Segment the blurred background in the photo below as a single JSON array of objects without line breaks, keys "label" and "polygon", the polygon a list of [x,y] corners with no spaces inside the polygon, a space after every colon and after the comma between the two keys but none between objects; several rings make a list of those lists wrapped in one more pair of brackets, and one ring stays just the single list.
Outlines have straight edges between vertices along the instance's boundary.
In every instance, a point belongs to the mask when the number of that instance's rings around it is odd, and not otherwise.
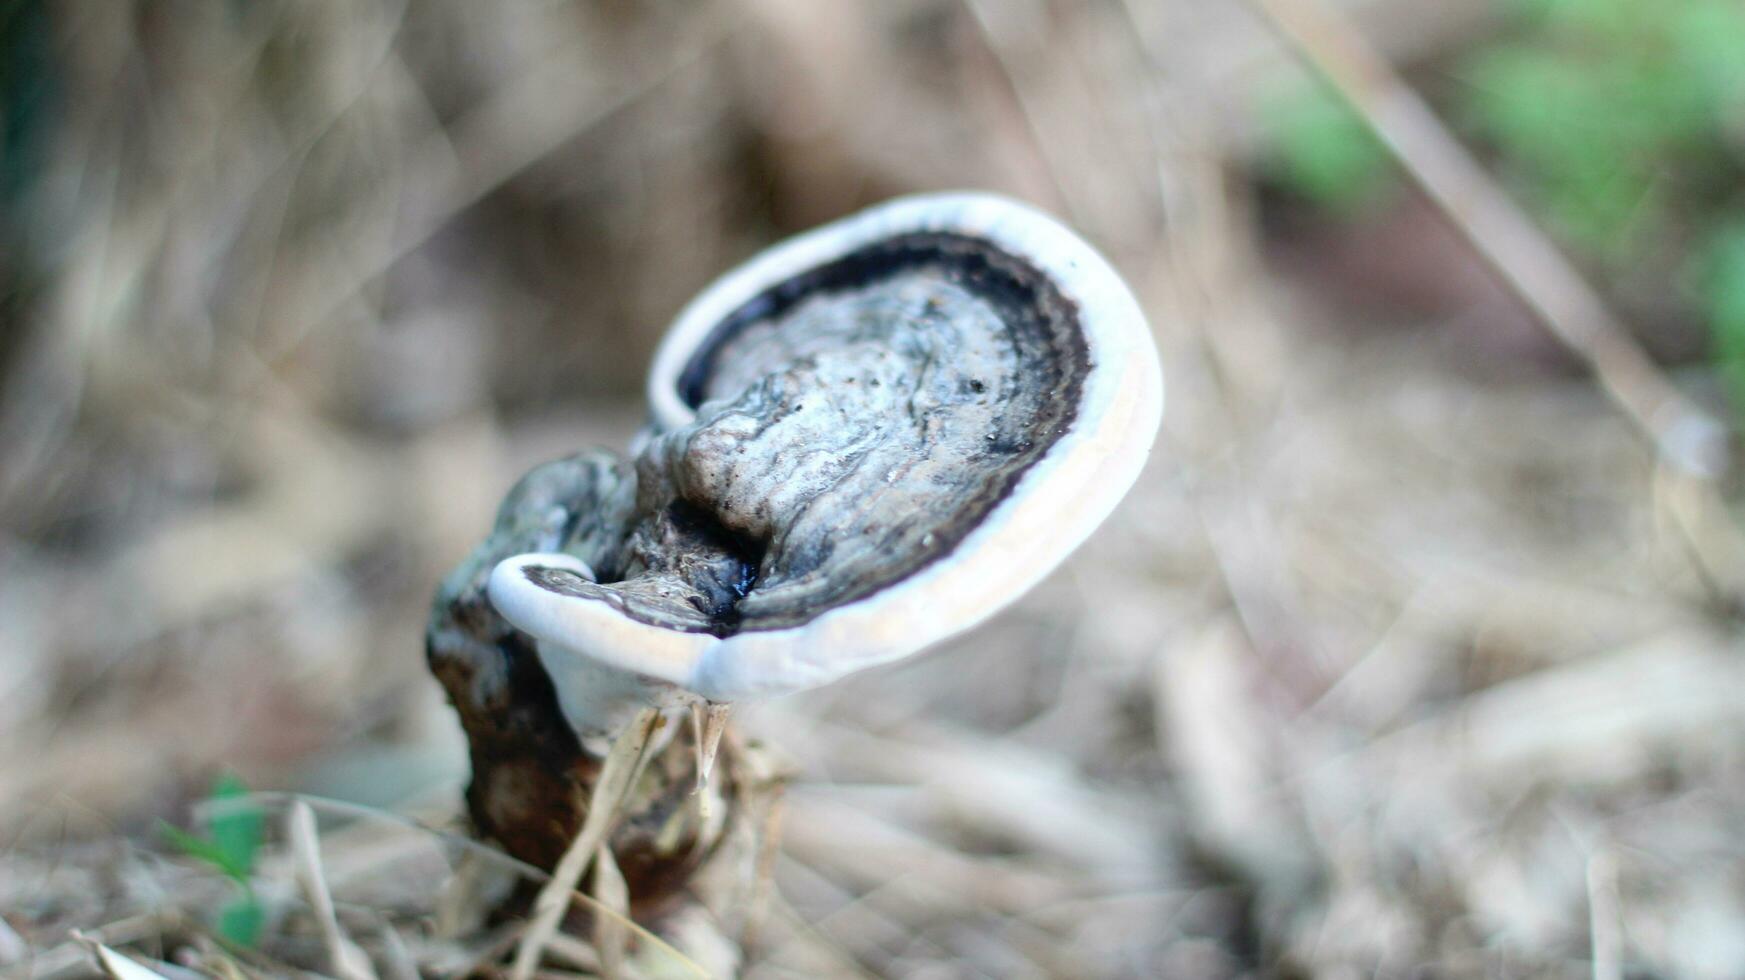
[{"label": "blurred background", "polygon": [[[735,716],[795,765],[768,913],[746,972],[759,977],[1745,976],[1745,664],[1739,642],[1738,484],[1725,467],[1675,467],[1631,417],[1660,385],[1733,431],[1745,391],[1745,9],[1735,0],[1270,0],[1259,6],[1174,0],[348,2],[0,2],[0,967],[25,977],[89,972],[69,928],[168,961],[229,894],[222,869],[167,837],[220,775],[453,823],[467,768],[458,726],[422,663],[422,625],[436,580],[482,537],[497,499],[528,466],[588,444],[622,447],[644,419],[640,379],[667,320],[709,280],[772,241],[904,191],[993,188],[1055,212],[1111,257],[1149,309],[1169,387],[1164,433],[1144,478],[1108,526],[1022,605],[927,657]],[[1531,222],[1569,256],[1616,320],[1601,340],[1641,367],[1596,384],[1591,346],[1565,344],[1530,312],[1275,28],[1305,10],[1374,46]],[[429,926],[448,869],[442,842],[405,825],[327,819],[323,847],[342,918],[377,959],[457,973],[475,939]],[[276,821],[255,870],[272,955],[295,960],[297,936],[274,938]]]}]

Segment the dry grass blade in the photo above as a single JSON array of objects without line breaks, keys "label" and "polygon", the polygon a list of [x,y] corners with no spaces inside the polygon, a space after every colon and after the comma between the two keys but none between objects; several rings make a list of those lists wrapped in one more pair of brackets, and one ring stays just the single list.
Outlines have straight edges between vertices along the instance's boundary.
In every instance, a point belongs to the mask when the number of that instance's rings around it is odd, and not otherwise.
[{"label": "dry grass blade", "polygon": [[379,980],[367,956],[345,933],[337,918],[331,894],[322,866],[318,833],[314,812],[306,802],[295,801],[287,814],[287,831],[295,859],[297,878],[314,913],[327,953],[329,968],[343,980]]},{"label": "dry grass blade", "polygon": [[163,975],[152,970],[96,940],[75,931],[72,937],[87,949],[103,975],[113,980],[168,980]]},{"label": "dry grass blade", "polygon": [[1623,980],[1621,926],[1618,901],[1615,863],[1608,850],[1602,847],[1588,859],[1586,879],[1590,910],[1590,927],[1592,950],[1593,980]]},{"label": "dry grass blade", "polygon": [[1745,689],[1745,664],[1735,640],[1704,631],[1655,636],[1638,646],[1589,657],[1503,683],[1464,699],[1457,709],[1426,719],[1369,744],[1351,759],[1401,769],[1424,757],[1445,760],[1435,775],[1451,779],[1463,765],[1493,780],[1527,783],[1551,775],[1574,781],[1621,780],[1651,772],[1667,754],[1695,744],[1702,733],[1745,729],[1745,712],[1736,693]]},{"label": "dry grass blade", "polygon": [[0,968],[8,967],[21,961],[29,955],[29,946],[4,918],[0,918]]},{"label": "dry grass blade", "polygon": [[1258,877],[1300,875],[1313,852],[1275,787],[1276,746],[1270,744],[1268,726],[1246,694],[1257,666],[1236,623],[1228,619],[1214,623],[1179,646],[1156,672],[1154,695],[1165,723],[1158,732],[1162,749],[1177,767],[1186,805],[1195,818],[1205,843],[1223,857]]},{"label": "dry grass blade", "polygon": [[749,901],[744,943],[749,948],[755,948],[761,936],[774,897],[777,893],[775,878],[775,866],[780,853],[783,823],[787,810],[787,798],[784,790],[768,807],[760,833],[761,840],[752,869],[753,880]]},{"label": "dry grass blade", "polygon": [[1072,216],[1076,223],[1083,224],[1063,174],[1067,170],[1049,138],[1049,131],[1040,118],[1035,99],[1029,91],[1020,68],[1021,59],[1013,53],[1015,31],[1009,14],[1020,12],[1009,6],[991,5],[984,0],[963,0],[963,4],[976,24],[982,39],[993,56],[1024,122],[1026,141],[1047,177],[1055,208]]},{"label": "dry grass blade", "polygon": [[[707,787],[731,710],[731,704],[708,703],[697,702],[692,705],[692,720],[697,750],[697,787],[700,792]],[[707,796],[699,804],[707,807]]]},{"label": "dry grass blade", "polygon": [[492,872],[485,857],[470,849],[463,852],[454,863],[453,871],[437,898],[434,919],[434,934],[447,939],[456,939],[478,928],[485,920],[488,909],[482,896],[484,883]]},{"label": "dry grass blade", "polygon": [[[361,804],[305,794],[276,791],[261,791],[223,800],[206,801],[194,806],[195,814],[204,817],[247,806],[288,808],[300,802],[317,811],[348,818],[386,821],[439,839],[484,862],[491,862],[533,881],[551,882],[552,874],[475,839],[430,826],[410,816]],[[568,901],[578,903],[605,917],[614,917],[638,939],[663,952],[671,963],[691,975],[707,978],[708,972],[660,937],[578,889],[571,889]]]},{"label": "dry grass blade", "polygon": [[[210,949],[202,953],[199,964],[202,969],[221,980],[247,980],[256,975],[245,971],[239,963],[221,952]],[[406,980],[398,977],[394,980]]]},{"label": "dry grass blade", "polygon": [[557,930],[570,903],[570,898],[598,849],[607,838],[627,792],[643,763],[650,740],[663,724],[663,716],[655,709],[644,709],[614,742],[605,760],[581,829],[536,899],[534,916],[517,952],[511,971],[511,980],[528,980],[533,976],[546,941]]},{"label": "dry grass blade", "polygon": [[70,930],[67,941],[30,957],[26,977],[56,977],[66,974],[86,975],[80,968],[90,954],[90,942],[96,938],[110,945],[125,945],[161,935],[165,930],[180,924],[179,916],[169,913],[155,912],[106,923],[90,935],[78,929]]},{"label": "dry grass blade", "polygon": [[385,980],[419,980],[419,971],[417,965],[400,934],[390,925],[384,924],[378,931],[381,943]]},{"label": "dry grass blade", "polygon": [[[600,903],[618,912],[621,917],[627,917],[629,910],[629,896],[627,884],[613,857],[610,846],[603,844],[597,849],[594,867],[594,894]],[[603,975],[612,980],[624,976],[624,971],[628,933],[622,926],[623,918],[601,916],[596,921],[594,939]]]}]

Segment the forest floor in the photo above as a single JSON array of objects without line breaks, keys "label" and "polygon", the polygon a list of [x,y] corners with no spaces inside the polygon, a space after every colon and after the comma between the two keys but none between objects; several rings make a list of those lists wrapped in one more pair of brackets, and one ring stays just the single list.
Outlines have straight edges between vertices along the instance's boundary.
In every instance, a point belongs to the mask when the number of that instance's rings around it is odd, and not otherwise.
[{"label": "forest floor", "polygon": [[[746,951],[746,977],[1735,976],[1745,953],[1745,671],[1735,613],[1737,532],[1656,456],[1588,376],[1489,295],[1389,310],[1353,302],[1288,244],[1262,241],[1254,196],[1202,90],[1230,76],[1172,75],[1155,126],[1129,87],[1169,32],[1075,6],[1042,28],[986,4],[905,3],[889,12],[747,0],[734,26],[680,13],[526,8],[487,19],[460,1],[391,13],[267,4],[232,16],[51,18],[74,107],[47,129],[28,243],[4,269],[22,283],[0,425],[0,970],[23,977],[90,976],[102,947],[165,976],[332,974],[354,945],[382,976],[457,975],[501,960],[520,924],[486,924],[461,820],[466,746],[421,657],[422,628],[434,582],[482,536],[497,498],[525,468],[585,444],[624,445],[643,420],[639,371],[663,323],[696,288],[765,241],[899,191],[959,184],[1000,188],[1062,213],[1128,273],[1152,317],[1168,379],[1165,431],[1139,484],[1104,529],[1020,605],[928,655],[807,694],[735,709],[735,723],[793,768],[759,930]],[[245,874],[265,927],[253,948],[222,942],[217,919],[241,892],[219,867],[174,848],[158,822],[199,830],[226,807],[202,802],[220,771],[254,786],[265,838]],[[553,945],[547,976],[592,975],[599,960],[581,938]],[[650,975],[687,975],[651,953]]]}]

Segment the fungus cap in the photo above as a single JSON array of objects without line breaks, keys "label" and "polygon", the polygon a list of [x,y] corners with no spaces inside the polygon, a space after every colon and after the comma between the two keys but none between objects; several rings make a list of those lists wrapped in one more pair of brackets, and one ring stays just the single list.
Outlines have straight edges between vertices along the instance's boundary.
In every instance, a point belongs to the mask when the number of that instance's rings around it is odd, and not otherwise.
[{"label": "fungus cap", "polygon": [[653,424],[640,440],[636,474],[639,521],[606,581],[571,554],[522,554],[503,560],[491,573],[488,596],[507,620],[548,647],[723,701],[802,690],[917,652],[982,621],[1035,586],[1103,521],[1135,481],[1156,436],[1163,384],[1153,341],[1136,300],[1111,266],[1078,236],[1032,208],[983,193],[902,198],[781,243],[716,281],[681,312],[658,350],[648,382]]}]

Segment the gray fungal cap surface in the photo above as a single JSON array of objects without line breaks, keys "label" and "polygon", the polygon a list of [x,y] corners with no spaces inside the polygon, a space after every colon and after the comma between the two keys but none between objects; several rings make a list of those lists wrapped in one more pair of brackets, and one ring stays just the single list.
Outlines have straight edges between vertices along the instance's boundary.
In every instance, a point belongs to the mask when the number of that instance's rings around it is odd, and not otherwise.
[{"label": "gray fungal cap surface", "polygon": [[670,572],[676,604],[627,604],[627,613],[666,625],[724,634],[799,625],[837,605],[865,597],[951,552],[1071,423],[1088,362],[1075,307],[1035,269],[984,241],[960,235],[911,235],[874,245],[768,290],[730,315],[686,371],[686,396],[697,403],[696,420],[649,442],[637,469],[659,514],[651,529],[661,543],[644,566]]},{"label": "gray fungal cap surface", "polygon": [[970,625],[1018,596],[1086,536],[1131,483],[1156,431],[1160,392],[1155,356],[1143,319],[1119,278],[1083,243],[1047,218],[1011,202],[978,194],[902,200],[779,247],[712,287],[681,316],[656,362],[651,389],[656,421],[634,457],[635,502],[612,543],[590,518],[590,547],[510,557],[493,574],[489,595],[505,617],[549,646],[720,698],[793,689],[908,653]]}]

